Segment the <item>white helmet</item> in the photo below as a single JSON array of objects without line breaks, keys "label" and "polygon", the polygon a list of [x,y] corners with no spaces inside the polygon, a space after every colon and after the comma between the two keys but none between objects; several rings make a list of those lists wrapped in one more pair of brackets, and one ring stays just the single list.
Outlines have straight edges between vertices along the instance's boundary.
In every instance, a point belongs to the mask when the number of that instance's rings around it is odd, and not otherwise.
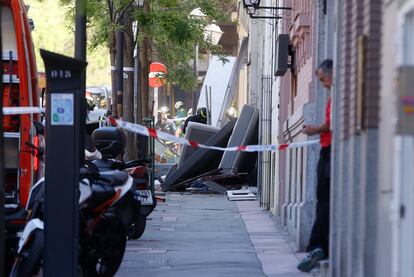
[{"label": "white helmet", "polygon": [[164,106],[160,108],[159,111],[160,112],[164,113],[168,113],[170,110],[168,107]]},{"label": "white helmet", "polygon": [[177,101],[175,104],[175,109],[177,109],[177,111],[180,107],[184,106],[184,103],[182,101]]}]

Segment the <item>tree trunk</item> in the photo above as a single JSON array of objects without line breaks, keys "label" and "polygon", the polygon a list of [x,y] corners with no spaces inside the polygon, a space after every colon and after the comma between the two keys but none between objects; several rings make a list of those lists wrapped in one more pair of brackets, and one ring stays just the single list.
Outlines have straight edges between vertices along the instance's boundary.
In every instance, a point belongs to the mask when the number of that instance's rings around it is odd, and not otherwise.
[{"label": "tree trunk", "polygon": [[109,35],[109,51],[110,55],[111,71],[111,78],[112,96],[111,94],[112,99],[111,106],[109,106],[110,104],[111,103],[107,102],[108,107],[110,107],[111,112],[114,117],[117,117],[117,108],[116,110],[117,104],[117,98],[115,82],[116,78],[115,64],[116,56],[116,43],[115,32],[111,31]]},{"label": "tree trunk", "polygon": [[[116,79],[115,77],[117,100],[117,114],[119,118],[123,118],[123,102],[124,80],[124,44],[124,31],[125,30],[121,29],[116,31]],[[123,16],[120,20],[122,25],[122,29],[124,26],[124,22]]]},{"label": "tree trunk", "polygon": [[[149,65],[150,61],[149,57],[150,53],[150,43],[149,38],[145,37],[144,38],[140,46],[140,101],[141,107],[140,111],[139,118],[143,119],[144,118],[150,116],[148,107],[149,99],[148,97],[149,93],[149,82],[148,78],[149,72]],[[145,0],[143,10],[146,13],[148,13],[150,8],[148,0]]]},{"label": "tree trunk", "polygon": [[[135,48],[133,31],[132,24],[131,10],[127,10],[125,14],[124,27],[124,72],[127,77],[124,81],[123,102],[123,117],[125,121],[130,122],[134,122],[134,57],[134,48]],[[124,158],[128,161],[128,160],[132,160],[137,158],[136,140],[136,134],[127,131],[127,145],[125,154]]]}]

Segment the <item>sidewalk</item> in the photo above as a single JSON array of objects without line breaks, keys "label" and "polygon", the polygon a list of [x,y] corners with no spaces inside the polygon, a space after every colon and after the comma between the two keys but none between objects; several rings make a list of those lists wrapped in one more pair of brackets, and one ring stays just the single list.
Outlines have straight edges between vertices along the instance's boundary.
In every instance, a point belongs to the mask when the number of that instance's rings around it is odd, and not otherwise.
[{"label": "sidewalk", "polygon": [[298,259],[294,252],[289,246],[283,233],[274,223],[271,217],[260,209],[257,201],[239,202],[228,201],[224,196],[216,195],[184,194],[168,193],[166,203],[160,203],[148,221],[146,231],[140,240],[129,242],[120,270],[116,276],[124,277],[141,276],[194,276],[198,277],[207,276],[256,276],[289,277],[312,276],[296,271]]},{"label": "sidewalk", "polygon": [[240,201],[236,202],[241,215],[244,222],[251,241],[256,251],[258,257],[262,265],[262,268],[265,275],[271,277],[292,277],[311,276],[310,274],[306,274],[301,272],[296,269],[297,264],[304,254],[300,255],[296,253],[289,245],[288,240],[288,236],[281,227],[277,225],[271,217],[269,213],[264,212],[259,206],[258,201]]}]

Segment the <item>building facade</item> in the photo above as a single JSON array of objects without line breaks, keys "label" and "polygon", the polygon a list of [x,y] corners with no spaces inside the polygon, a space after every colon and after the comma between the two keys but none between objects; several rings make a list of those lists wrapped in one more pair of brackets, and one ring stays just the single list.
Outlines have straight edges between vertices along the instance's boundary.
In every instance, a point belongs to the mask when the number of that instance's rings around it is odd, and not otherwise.
[{"label": "building facade", "polygon": [[[243,17],[242,24],[245,36],[249,38],[249,58],[239,85],[245,92],[239,92],[239,98],[245,97],[246,103],[257,106],[261,110],[259,140],[263,144],[278,144],[311,140],[301,133],[304,124],[318,124],[323,121],[325,105],[328,95],[318,82],[314,73],[318,64],[326,58],[332,58],[334,62],[334,83],[332,93],[332,125],[333,137],[331,175],[331,227],[329,269],[323,276],[382,276],[387,277],[414,276],[414,172],[412,168],[414,161],[414,90],[414,0],[396,0],[392,1],[372,0],[346,0],[324,1],[293,0],[275,1],[263,1],[261,5],[292,7],[292,12],[279,12],[282,18],[277,25],[270,20],[248,20],[244,10],[239,8],[239,17]],[[260,156],[258,181],[262,207],[270,210],[285,227],[299,251],[304,250],[307,243],[314,218],[316,178],[316,169],[319,147],[315,146],[272,153],[264,153]],[[291,48],[294,52],[293,69],[281,77],[274,77],[275,48],[278,34],[289,34]]]},{"label": "building facade", "polygon": [[[289,34],[290,46],[294,52],[291,58],[292,68],[280,80],[279,92],[280,96],[279,129],[278,137],[280,143],[302,142],[313,138],[309,138],[301,132],[305,124],[317,124],[323,120],[323,105],[326,100],[322,91],[318,88],[314,72],[318,61],[318,25],[319,15],[318,6],[312,1],[283,1],[283,6],[292,7],[292,11],[281,21],[281,30],[283,34]],[[278,182],[279,190],[278,199],[279,207],[277,215],[281,217],[281,223],[287,227],[288,232],[299,250],[304,250],[308,241],[309,236],[314,218],[315,202],[316,173],[317,153],[320,147],[317,145],[306,148],[291,149],[279,153],[279,163],[278,167],[279,175]]]},{"label": "building facade", "polygon": [[[301,133],[304,124],[316,124],[322,122],[327,95],[323,89],[317,84],[314,72],[318,63],[331,55],[332,49],[326,42],[330,36],[326,35],[326,27],[331,26],[326,19],[326,7],[309,0],[295,0],[275,1],[262,1],[261,6],[267,6],[292,7],[291,11],[281,10],[277,11],[261,10],[259,15],[267,15],[280,16],[282,19],[250,19],[246,13],[241,2],[239,4],[239,37],[248,37],[249,41],[248,60],[239,80],[239,100],[245,95],[246,103],[257,107],[260,111],[259,143],[264,144],[278,144],[310,140],[316,138],[309,138]],[[258,163],[258,182],[260,193],[261,206],[269,210],[278,217],[287,230],[299,250],[303,250],[307,243],[314,218],[315,203],[316,167],[318,157],[319,145],[313,147],[294,149],[280,152],[260,153]],[[292,67],[283,77],[275,77],[275,63],[278,34],[288,34],[294,55],[291,59]],[[323,28],[318,24],[323,20]]]},{"label": "building facade", "polygon": [[334,20],[333,38],[335,67],[335,77],[333,109],[333,127],[334,139],[332,157],[332,169],[331,198],[332,202],[331,223],[331,249],[328,276],[414,276],[414,232],[413,193],[414,177],[412,168],[414,151],[412,123],[414,119],[413,110],[414,44],[414,0],[398,1],[351,1],[339,0],[334,2],[332,12]]}]

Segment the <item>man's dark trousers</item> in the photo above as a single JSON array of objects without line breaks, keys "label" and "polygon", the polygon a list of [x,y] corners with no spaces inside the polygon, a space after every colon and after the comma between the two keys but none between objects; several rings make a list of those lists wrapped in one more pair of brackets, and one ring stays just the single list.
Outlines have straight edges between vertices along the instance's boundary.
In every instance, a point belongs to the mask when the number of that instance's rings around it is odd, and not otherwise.
[{"label": "man's dark trousers", "polygon": [[329,252],[329,221],[330,199],[330,155],[331,151],[330,147],[325,147],[320,149],[320,156],[317,168],[317,202],[316,219],[313,226],[311,235],[307,249],[308,253],[316,248],[322,248],[327,256]]}]

